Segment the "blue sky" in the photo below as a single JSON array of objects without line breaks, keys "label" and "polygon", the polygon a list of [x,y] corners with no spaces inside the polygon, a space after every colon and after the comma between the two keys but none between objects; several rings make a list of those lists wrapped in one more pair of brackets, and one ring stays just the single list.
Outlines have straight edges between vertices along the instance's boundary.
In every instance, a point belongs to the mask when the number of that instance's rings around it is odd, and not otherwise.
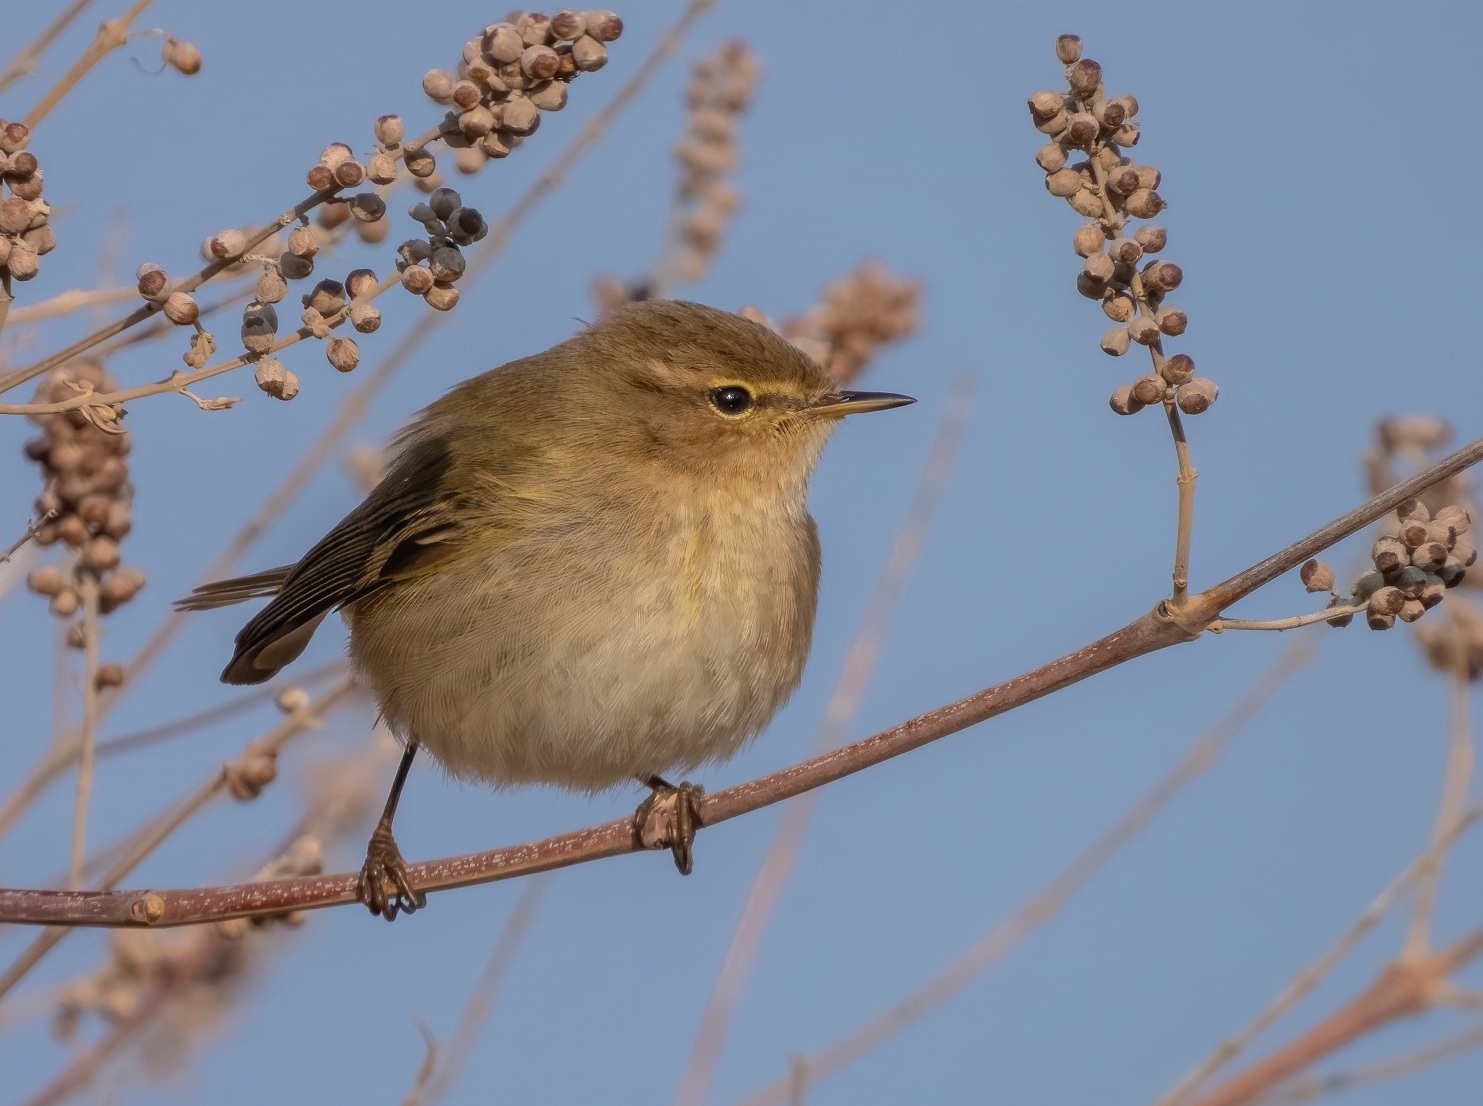
[{"label": "blue sky", "polygon": [[[1106,633],[1151,606],[1167,588],[1175,503],[1168,435],[1154,414],[1118,420],[1104,401],[1132,372],[1097,350],[1102,314],[1074,292],[1073,214],[1042,189],[1025,97],[1058,82],[1054,35],[1080,32],[1114,90],[1139,97],[1143,160],[1162,169],[1170,257],[1184,268],[1185,350],[1221,388],[1220,403],[1188,425],[1200,478],[1192,575],[1196,586],[1222,579],[1352,506],[1363,494],[1359,459],[1378,416],[1404,410],[1446,414],[1464,441],[1483,432],[1474,329],[1477,249],[1477,9],[1464,5],[1148,3],[1132,11],[1088,3],[794,4],[722,2],[601,146],[517,233],[510,250],[378,401],[353,441],[378,445],[412,412],[462,377],[560,341],[591,308],[590,277],[646,269],[665,229],[686,62],[732,34],[749,40],[766,71],[742,135],[741,212],[714,273],[687,297],[782,315],[808,307],[822,283],[872,256],[924,282],[923,332],[879,359],[864,386],[916,394],[918,406],[846,427],[831,446],[812,491],[827,560],[816,643],[803,688],[756,746],[698,782],[724,787],[803,757],[958,374],[975,384],[968,438],[850,736],[862,736],[1030,667]],[[1323,636],[1323,651],[1215,766],[1048,926],[932,1016],[809,1093],[809,1104],[1149,1102],[1262,1007],[1425,845],[1441,780],[1446,698],[1405,635],[1356,628]],[[1134,663],[827,789],[737,1014],[709,1101],[729,1103],[786,1074],[789,1054],[823,1048],[908,992],[1021,903],[1118,816],[1275,661],[1284,639],[1228,633]],[[159,0],[142,20],[201,46],[200,76],[159,73],[153,39],[111,56],[36,134],[61,244],[21,302],[95,284],[111,247],[115,274],[146,260],[186,273],[207,234],[273,216],[303,195],[303,173],[330,140],[367,144],[377,114],[434,121],[418,80],[502,11],[465,4],[206,4]],[[560,873],[451,1101],[648,1102],[671,1099],[737,910],[779,815],[768,810],[705,832],[688,881],[660,854],[603,862]],[[321,913],[274,948],[252,990],[162,1088],[114,1073],[119,1100],[257,1102],[268,1078],[296,1100],[400,1101],[423,1055],[414,1017],[445,1037],[519,888],[496,885],[435,897],[428,912],[387,927],[352,909]],[[149,589],[108,623],[104,657],[125,658],[318,433],[356,376],[338,377],[313,349],[288,355],[304,392],[285,406],[236,381],[218,391],[249,396],[232,412],[208,414],[167,396],[134,403],[135,527],[124,556],[149,574]],[[513,843],[627,812],[636,795],[494,794],[416,771],[399,815],[399,841],[417,859]],[[188,886],[248,875],[270,854],[292,820],[308,764],[368,739],[369,718],[356,712],[285,756],[281,782],[254,806],[216,806],[141,868],[131,886]],[[269,710],[101,767],[93,810],[94,840],[108,840],[192,785],[274,720]],[[49,740],[52,622],[34,597],[11,591],[0,606],[1,779],[18,778]],[[681,5],[650,0],[630,11],[608,68],[575,84],[569,106],[511,158],[459,187],[495,217],[631,70]],[[224,700],[217,678],[239,615],[202,615],[104,728],[112,736]],[[60,787],[0,844],[0,883],[38,886],[65,866],[71,789]],[[248,568],[294,560],[357,496],[342,465],[329,465],[252,554]],[[1263,1044],[1274,1044],[1357,991],[1400,946],[1393,920]],[[38,1021],[0,1032],[0,1070],[14,1095],[39,1087],[67,1058]],[[1483,922],[1477,841],[1462,842],[1441,895],[1439,941]],[[0,538],[20,531],[36,486],[18,451],[30,428],[0,421]],[[1391,1056],[1468,1024],[1439,1012],[1368,1039],[1331,1066]],[[1459,1101],[1483,1080],[1476,1054],[1415,1077],[1408,1101]],[[16,117],[82,48],[102,3],[0,105]],[[31,996],[95,964],[102,937],[83,933],[31,977]],[[130,384],[162,376],[180,350],[157,345],[118,356],[111,371]],[[1241,614],[1276,617],[1310,607],[1294,578],[1243,604]],[[371,365],[422,307],[398,294],[365,351]],[[28,40],[47,13],[13,4],[1,15],[7,44]],[[67,343],[70,324],[42,327],[12,365]],[[341,640],[324,632],[304,665],[335,657]],[[1386,1087],[1349,1093],[1357,1105],[1395,1101]],[[344,256],[385,271],[385,246]],[[0,932],[6,963],[31,934]],[[333,867],[358,864],[359,830]]]}]

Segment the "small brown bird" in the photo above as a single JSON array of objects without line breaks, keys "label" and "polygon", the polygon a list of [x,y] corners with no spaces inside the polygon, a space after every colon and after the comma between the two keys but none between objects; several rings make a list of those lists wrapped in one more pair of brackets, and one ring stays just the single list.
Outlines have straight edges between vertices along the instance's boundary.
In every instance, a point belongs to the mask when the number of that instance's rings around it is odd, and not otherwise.
[{"label": "small brown bird", "polygon": [[810,644],[819,577],[820,543],[805,504],[808,480],[839,417],[913,402],[895,394],[841,391],[822,367],[768,328],[736,315],[689,302],[655,301],[627,305],[562,344],[458,384],[401,432],[386,474],[366,499],[295,564],[203,586],[177,605],[193,611],[265,596],[272,600],[242,628],[222,680],[234,684],[262,683],[299,655],[326,615],[340,609],[349,627],[352,664],[406,750],[360,876],[360,899],[388,920],[423,906],[390,831],[398,797],[417,749],[424,747],[454,776],[504,786],[539,782],[592,793],[637,779],[652,789],[638,816],[661,794],[675,794],[678,831],[672,849],[679,870],[689,872],[699,788],[666,784],[664,776],[729,758],[762,729],[798,684]]}]

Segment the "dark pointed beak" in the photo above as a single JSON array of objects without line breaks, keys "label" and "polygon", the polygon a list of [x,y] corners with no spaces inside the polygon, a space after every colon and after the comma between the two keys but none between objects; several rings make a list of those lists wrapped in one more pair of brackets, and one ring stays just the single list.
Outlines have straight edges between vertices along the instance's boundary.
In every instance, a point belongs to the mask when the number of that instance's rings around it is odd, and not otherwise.
[{"label": "dark pointed beak", "polygon": [[812,407],[813,412],[832,418],[836,418],[854,414],[891,409],[915,403],[915,398],[899,394],[883,392],[843,391],[823,398]]}]

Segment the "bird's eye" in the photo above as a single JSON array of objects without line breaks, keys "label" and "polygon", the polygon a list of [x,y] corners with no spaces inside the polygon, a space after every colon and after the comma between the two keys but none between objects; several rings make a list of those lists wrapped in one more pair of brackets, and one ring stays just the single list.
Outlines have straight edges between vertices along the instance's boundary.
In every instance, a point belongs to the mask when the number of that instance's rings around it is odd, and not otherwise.
[{"label": "bird's eye", "polygon": [[740,416],[752,406],[753,400],[752,394],[745,388],[737,385],[729,385],[713,389],[709,394],[710,403],[722,414],[731,417]]}]

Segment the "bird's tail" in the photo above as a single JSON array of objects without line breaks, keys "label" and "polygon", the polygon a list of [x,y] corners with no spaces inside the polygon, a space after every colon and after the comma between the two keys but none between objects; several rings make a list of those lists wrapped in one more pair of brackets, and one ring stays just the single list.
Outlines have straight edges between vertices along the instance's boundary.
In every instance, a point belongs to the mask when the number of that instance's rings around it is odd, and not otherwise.
[{"label": "bird's tail", "polygon": [[278,593],[294,565],[273,568],[253,574],[209,583],[195,588],[189,595],[174,602],[173,607],[179,611],[201,611],[231,605],[252,599],[270,597]]}]

